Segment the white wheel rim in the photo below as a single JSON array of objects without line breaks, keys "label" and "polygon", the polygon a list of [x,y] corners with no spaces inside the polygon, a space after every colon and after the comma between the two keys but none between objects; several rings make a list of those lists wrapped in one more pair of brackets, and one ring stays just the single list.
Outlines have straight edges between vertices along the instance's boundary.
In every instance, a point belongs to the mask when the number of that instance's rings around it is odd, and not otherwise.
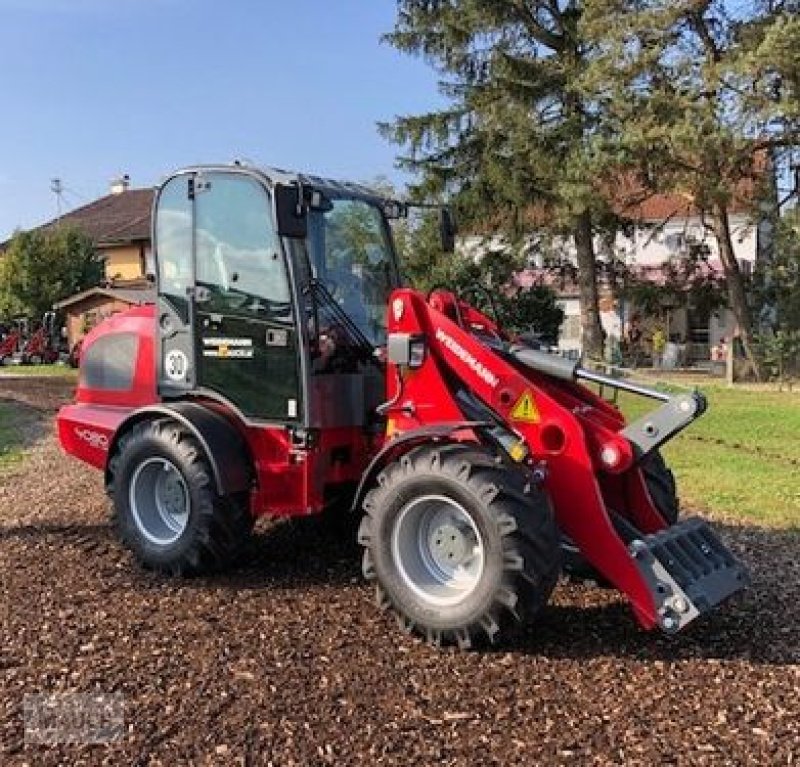
[{"label": "white wheel rim", "polygon": [[391,538],[392,555],[404,584],[430,606],[439,607],[456,605],[465,599],[477,588],[484,571],[485,557],[482,537],[474,521],[461,504],[449,497],[441,495],[426,495],[409,502],[401,509],[393,528]]},{"label": "white wheel rim", "polygon": [[186,529],[189,520],[190,498],[185,480],[173,463],[163,457],[152,457],[141,463],[136,469],[130,482],[129,501],[133,519],[141,535],[154,544],[164,546],[172,544],[180,538]]}]

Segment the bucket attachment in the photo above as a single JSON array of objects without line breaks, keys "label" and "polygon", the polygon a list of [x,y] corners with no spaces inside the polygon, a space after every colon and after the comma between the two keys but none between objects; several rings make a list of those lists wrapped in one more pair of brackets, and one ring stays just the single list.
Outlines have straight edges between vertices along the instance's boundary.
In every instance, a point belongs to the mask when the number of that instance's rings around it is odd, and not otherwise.
[{"label": "bucket attachment", "polygon": [[687,519],[662,531],[630,542],[629,549],[641,573],[651,590],[662,629],[665,633],[674,634],[733,594],[744,589],[750,582],[749,574],[743,564],[737,560],[704,520],[695,517]]}]

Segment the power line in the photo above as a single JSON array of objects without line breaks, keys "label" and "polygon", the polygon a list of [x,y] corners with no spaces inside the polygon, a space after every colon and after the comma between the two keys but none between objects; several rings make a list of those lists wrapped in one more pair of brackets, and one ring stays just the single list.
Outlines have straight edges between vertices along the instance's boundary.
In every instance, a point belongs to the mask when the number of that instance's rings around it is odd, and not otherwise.
[{"label": "power line", "polygon": [[70,187],[63,187],[63,192],[75,199],[77,203],[82,204],[87,202],[87,198],[83,195],[76,191]]}]

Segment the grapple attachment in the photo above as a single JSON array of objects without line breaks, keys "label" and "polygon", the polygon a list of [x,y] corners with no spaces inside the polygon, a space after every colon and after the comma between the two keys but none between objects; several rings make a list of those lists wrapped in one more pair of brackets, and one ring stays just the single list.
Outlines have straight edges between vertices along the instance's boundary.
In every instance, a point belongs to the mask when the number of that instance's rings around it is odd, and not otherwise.
[{"label": "grapple attachment", "polygon": [[670,634],[678,632],[694,619],[710,610],[730,596],[750,584],[749,574],[743,564],[737,560],[704,520],[694,516],[658,532],[630,542],[629,549],[641,574],[651,588],[661,629]]}]

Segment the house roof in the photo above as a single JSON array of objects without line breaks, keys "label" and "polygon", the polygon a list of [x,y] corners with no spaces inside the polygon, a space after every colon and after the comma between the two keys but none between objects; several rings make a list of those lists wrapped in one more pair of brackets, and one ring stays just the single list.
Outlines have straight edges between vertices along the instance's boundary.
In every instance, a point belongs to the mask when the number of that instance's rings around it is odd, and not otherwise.
[{"label": "house roof", "polygon": [[[61,216],[59,223],[73,225],[81,229],[99,246],[149,240],[151,235],[151,213],[155,189],[150,188],[130,189],[117,194],[109,194],[86,205],[75,209]],[[56,222],[50,222],[43,227],[51,227]]]},{"label": "house roof", "polygon": [[[644,187],[631,178],[623,179],[614,195],[613,206],[616,214],[633,222],[662,224],[673,218],[692,218],[701,216],[703,212],[690,193],[654,194],[645,192]],[[747,214],[752,212],[759,197],[756,180],[748,178],[740,181],[736,184],[728,208],[729,214]]]},{"label": "house roof", "polygon": [[156,297],[155,289],[136,289],[130,288],[126,289],[116,288],[95,287],[73,295],[53,305],[53,309],[61,309],[83,301],[89,298],[100,296],[134,305],[150,304],[155,303]]},{"label": "house roof", "polygon": [[[601,183],[596,191],[606,198],[617,215],[633,223],[651,225],[661,225],[675,218],[681,219],[700,217],[703,212],[690,190],[677,190],[671,193],[654,193],[631,172],[620,176],[614,184]],[[743,175],[733,186],[728,212],[732,214],[753,214],[758,202],[769,192],[774,180],[774,169],[769,155],[763,151],[755,153],[749,173]],[[536,202],[529,205],[521,213],[524,223],[533,228],[540,227],[550,222],[553,216],[546,203]],[[491,220],[470,227],[465,234],[486,235],[498,231],[502,216],[495,215]]]}]

